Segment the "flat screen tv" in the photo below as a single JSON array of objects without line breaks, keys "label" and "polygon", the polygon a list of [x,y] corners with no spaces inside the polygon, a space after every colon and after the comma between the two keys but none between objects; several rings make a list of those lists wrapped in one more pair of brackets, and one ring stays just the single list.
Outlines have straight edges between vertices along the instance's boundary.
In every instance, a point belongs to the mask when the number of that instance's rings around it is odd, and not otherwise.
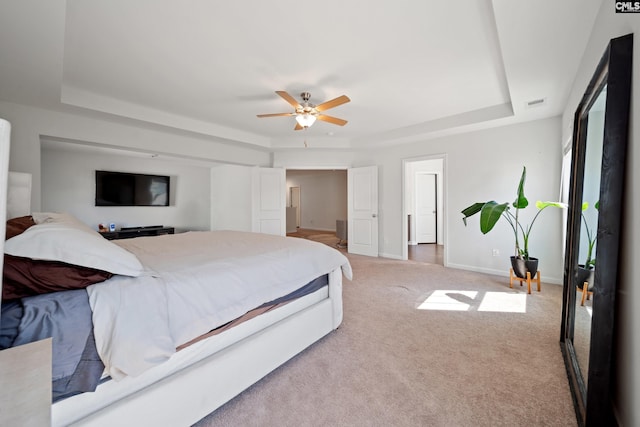
[{"label": "flat screen tv", "polygon": [[96,184],[95,201],[95,206],[169,206],[170,182],[170,176],[104,171],[96,170],[95,180]]}]

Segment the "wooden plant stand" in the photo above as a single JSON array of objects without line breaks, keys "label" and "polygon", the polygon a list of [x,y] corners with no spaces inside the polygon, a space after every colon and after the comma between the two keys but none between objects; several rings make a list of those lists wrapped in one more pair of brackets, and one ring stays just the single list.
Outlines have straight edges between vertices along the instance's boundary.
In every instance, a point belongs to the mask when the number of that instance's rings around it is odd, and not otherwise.
[{"label": "wooden plant stand", "polygon": [[514,273],[513,268],[510,268],[510,288],[513,288],[513,281],[519,281],[521,286],[523,286],[523,282],[527,282],[527,293],[531,295],[531,282],[533,281],[537,282],[537,291],[540,292],[541,288],[540,271],[538,270],[534,278],[531,277],[530,272],[527,271],[527,277],[523,278],[517,277]]},{"label": "wooden plant stand", "polygon": [[589,291],[588,288],[589,285],[587,281],[585,281],[582,288],[578,287],[578,290],[582,292],[581,302],[581,306],[584,306],[586,300],[589,300],[591,295],[593,294],[593,291]]}]

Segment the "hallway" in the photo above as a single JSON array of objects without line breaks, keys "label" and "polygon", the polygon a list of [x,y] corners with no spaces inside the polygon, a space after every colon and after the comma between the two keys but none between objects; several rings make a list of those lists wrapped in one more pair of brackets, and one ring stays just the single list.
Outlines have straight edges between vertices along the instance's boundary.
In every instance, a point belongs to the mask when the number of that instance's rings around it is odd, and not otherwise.
[{"label": "hallway", "polygon": [[416,262],[434,264],[443,265],[444,247],[443,245],[431,244],[420,244],[416,245],[408,245],[408,260]]}]

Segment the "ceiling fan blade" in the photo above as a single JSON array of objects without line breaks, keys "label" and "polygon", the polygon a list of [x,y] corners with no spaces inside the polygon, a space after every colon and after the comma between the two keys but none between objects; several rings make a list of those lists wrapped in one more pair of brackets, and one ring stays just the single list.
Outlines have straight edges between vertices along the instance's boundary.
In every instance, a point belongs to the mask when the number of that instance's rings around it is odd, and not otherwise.
[{"label": "ceiling fan blade", "polygon": [[316,110],[319,112],[327,110],[336,107],[345,103],[350,102],[350,98],[345,95],[336,98],[329,101],[327,101],[317,106],[316,105]]},{"label": "ceiling fan blade", "polygon": [[295,125],[294,130],[303,130],[304,128],[304,127],[300,125],[300,124],[296,122],[296,127]]},{"label": "ceiling fan blade", "polygon": [[341,126],[343,126],[348,123],[347,121],[342,119],[326,115],[321,114],[316,116],[317,119],[323,121]]},{"label": "ceiling fan blade", "polygon": [[268,117],[272,117],[287,116],[291,116],[296,114],[294,113],[274,113],[270,114],[261,114],[256,116],[260,118]]},{"label": "ceiling fan blade", "polygon": [[291,105],[295,109],[301,108],[301,106],[298,101],[285,91],[277,91],[275,92]]}]

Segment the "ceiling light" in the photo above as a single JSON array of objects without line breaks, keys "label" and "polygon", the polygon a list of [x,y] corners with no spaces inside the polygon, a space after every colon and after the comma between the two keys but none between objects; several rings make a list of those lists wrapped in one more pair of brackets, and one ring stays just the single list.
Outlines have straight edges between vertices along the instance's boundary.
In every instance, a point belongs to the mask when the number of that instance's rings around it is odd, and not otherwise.
[{"label": "ceiling light", "polygon": [[316,118],[313,114],[305,113],[304,114],[300,114],[296,115],[296,120],[301,127],[307,128],[311,126],[315,122]]}]

